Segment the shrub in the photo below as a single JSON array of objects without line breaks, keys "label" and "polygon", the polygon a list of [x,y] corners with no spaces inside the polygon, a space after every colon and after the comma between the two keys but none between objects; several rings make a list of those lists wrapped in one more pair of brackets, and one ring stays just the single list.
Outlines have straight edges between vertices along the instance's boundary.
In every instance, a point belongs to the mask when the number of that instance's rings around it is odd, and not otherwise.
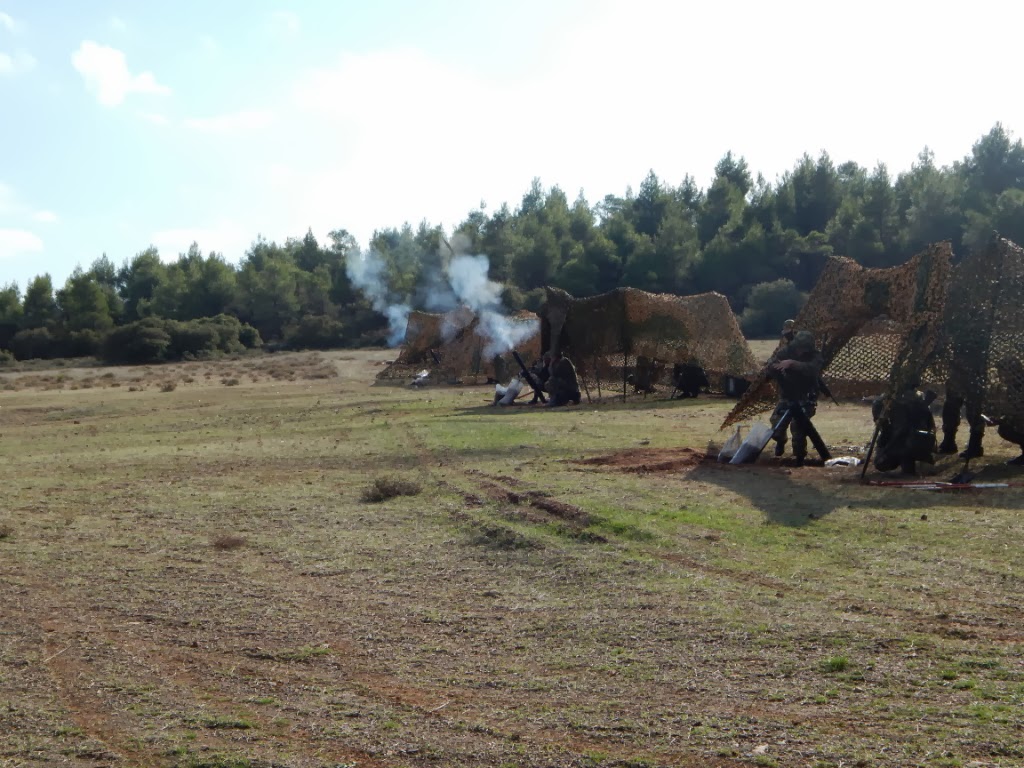
[{"label": "shrub", "polygon": [[247,323],[243,323],[239,329],[238,338],[243,347],[247,349],[260,348],[263,344],[259,331],[253,326]]},{"label": "shrub", "polygon": [[807,300],[807,294],[801,292],[791,280],[781,279],[757,284],[751,288],[748,296],[747,305],[740,318],[741,327],[746,337],[768,337],[778,334],[785,320],[795,318]]},{"label": "shrub", "polygon": [[394,478],[377,478],[370,487],[365,490],[361,496],[361,500],[368,503],[379,503],[400,496],[416,496],[423,490],[419,484],[411,481]]},{"label": "shrub", "polygon": [[171,337],[166,327],[167,322],[159,318],[147,318],[113,329],[104,340],[100,352],[102,359],[110,363],[146,363],[160,361],[165,357],[171,342]]},{"label": "shrub", "polygon": [[218,351],[219,334],[216,328],[203,320],[194,320],[185,322],[169,321],[170,342],[167,352],[167,359],[180,359],[188,355],[198,357],[211,355]]},{"label": "shrub", "polygon": [[9,351],[0,348],[0,366],[12,365],[15,361],[15,356]]},{"label": "shrub", "polygon": [[222,535],[215,538],[211,543],[214,548],[223,551],[240,548],[245,545],[246,541],[244,537],[236,535]]},{"label": "shrub", "polygon": [[63,354],[67,357],[80,357],[96,355],[100,351],[104,338],[100,333],[92,329],[82,329],[84,330],[73,331],[67,336],[63,345]]},{"label": "shrub", "polygon": [[40,327],[41,328],[25,329],[20,331],[13,336],[10,343],[11,350],[18,360],[23,360],[35,358],[48,359],[59,356],[57,341],[48,328]]},{"label": "shrub", "polygon": [[340,321],[325,315],[306,315],[295,325],[290,326],[285,330],[284,339],[287,346],[293,349],[325,349],[340,346],[344,343],[344,326]]}]

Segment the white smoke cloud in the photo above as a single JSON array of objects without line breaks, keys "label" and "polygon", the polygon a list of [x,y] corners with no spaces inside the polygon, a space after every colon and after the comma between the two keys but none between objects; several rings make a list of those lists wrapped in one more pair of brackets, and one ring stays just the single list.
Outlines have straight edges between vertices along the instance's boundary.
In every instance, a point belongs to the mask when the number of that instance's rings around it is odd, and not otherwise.
[{"label": "white smoke cloud", "polygon": [[539,322],[513,321],[508,315],[501,299],[501,285],[489,278],[489,259],[484,255],[459,255],[452,258],[445,269],[451,289],[458,302],[468,307],[479,317],[479,332],[488,341],[482,353],[487,358],[507,352],[539,331]]},{"label": "white smoke cloud", "polygon": [[[446,317],[441,329],[444,340],[449,341],[472,321],[473,314],[479,318],[478,331],[487,342],[482,354],[488,358],[509,351],[539,332],[539,321],[509,318],[501,298],[502,286],[489,278],[489,260],[486,255],[454,255],[439,271],[426,274],[416,292],[417,300],[427,311],[449,313],[462,306],[471,311],[463,315],[454,314]],[[347,274],[354,285],[362,291],[376,311],[385,315],[389,324],[388,345],[395,346],[403,340],[411,308],[409,300],[395,295],[387,286],[386,265],[379,255],[371,250],[363,253],[349,253],[346,265]]]},{"label": "white smoke cloud", "polygon": [[378,253],[371,250],[364,252],[353,250],[346,255],[346,272],[352,283],[363,292],[375,310],[387,317],[389,328],[388,344],[395,347],[404,337],[409,313],[411,309],[407,302],[399,300],[388,288],[386,280],[386,265]]}]

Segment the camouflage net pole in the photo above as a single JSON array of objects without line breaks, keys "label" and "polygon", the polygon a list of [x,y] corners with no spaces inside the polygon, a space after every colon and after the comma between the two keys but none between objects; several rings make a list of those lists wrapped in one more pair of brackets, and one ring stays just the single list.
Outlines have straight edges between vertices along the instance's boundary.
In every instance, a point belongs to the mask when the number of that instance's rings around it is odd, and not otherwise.
[{"label": "camouflage net pole", "polygon": [[757,370],[757,365],[726,298],[717,292],[682,297],[669,294],[654,294],[630,288],[619,288],[601,295],[578,299],[559,289],[548,287],[546,291],[546,300],[540,311],[543,349],[560,350],[576,363],[581,382],[587,388],[594,387],[600,394],[604,388],[614,390],[622,383],[624,397],[628,392],[628,377],[632,371],[639,377],[642,373],[653,386],[675,363],[696,365],[704,369],[715,387],[726,376],[750,376]]},{"label": "camouflage net pole", "polygon": [[[949,242],[931,245],[901,266],[884,269],[865,268],[846,257],[831,257],[796,321],[796,329],[811,331],[825,360],[824,376],[831,390],[838,396],[853,397],[880,394],[895,382],[904,388],[919,386],[920,370],[940,343],[940,329],[949,283],[952,255]],[[777,401],[775,384],[763,370],[721,425],[722,429],[771,409]]]}]

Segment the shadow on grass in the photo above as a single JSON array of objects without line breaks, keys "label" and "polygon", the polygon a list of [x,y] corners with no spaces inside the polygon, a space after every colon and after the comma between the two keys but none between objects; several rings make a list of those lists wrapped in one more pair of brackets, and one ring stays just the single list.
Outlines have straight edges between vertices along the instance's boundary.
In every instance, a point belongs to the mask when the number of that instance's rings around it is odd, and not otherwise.
[{"label": "shadow on grass", "polygon": [[810,483],[802,482],[793,476],[801,469],[786,470],[773,467],[742,465],[737,466],[707,462],[691,470],[689,477],[694,480],[723,488],[747,499],[751,505],[760,510],[772,521],[786,526],[805,526],[832,513],[835,509],[851,505],[844,495],[836,492],[832,489],[823,490]]},{"label": "shadow on grass", "polygon": [[[1024,509],[1024,500],[1015,487],[950,490],[921,490],[897,485],[887,486],[861,483],[859,468],[830,470],[823,467],[787,468],[781,465],[733,466],[707,462],[693,469],[688,476],[695,480],[720,487],[743,497],[775,523],[798,527],[807,526],[839,509],[848,510],[866,509],[905,510],[916,514],[923,510],[938,508],[990,507],[995,506],[1006,509]],[[868,471],[867,479],[874,482],[947,481],[962,468],[963,462],[951,461],[937,466],[931,476],[918,478]],[[1000,465],[978,465],[974,483],[1024,483],[1024,471]]]}]

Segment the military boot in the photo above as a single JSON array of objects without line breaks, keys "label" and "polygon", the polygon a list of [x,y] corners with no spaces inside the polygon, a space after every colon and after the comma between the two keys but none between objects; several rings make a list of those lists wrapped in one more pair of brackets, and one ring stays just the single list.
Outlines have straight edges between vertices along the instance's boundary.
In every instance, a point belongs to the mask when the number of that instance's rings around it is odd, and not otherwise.
[{"label": "military boot", "polygon": [[960,453],[960,458],[969,460],[970,459],[982,457],[984,453],[982,445],[982,434],[972,432],[966,449]]},{"label": "military boot", "polygon": [[938,453],[946,455],[957,453],[958,447],[954,436],[950,433],[945,433],[942,441],[937,450]]}]

